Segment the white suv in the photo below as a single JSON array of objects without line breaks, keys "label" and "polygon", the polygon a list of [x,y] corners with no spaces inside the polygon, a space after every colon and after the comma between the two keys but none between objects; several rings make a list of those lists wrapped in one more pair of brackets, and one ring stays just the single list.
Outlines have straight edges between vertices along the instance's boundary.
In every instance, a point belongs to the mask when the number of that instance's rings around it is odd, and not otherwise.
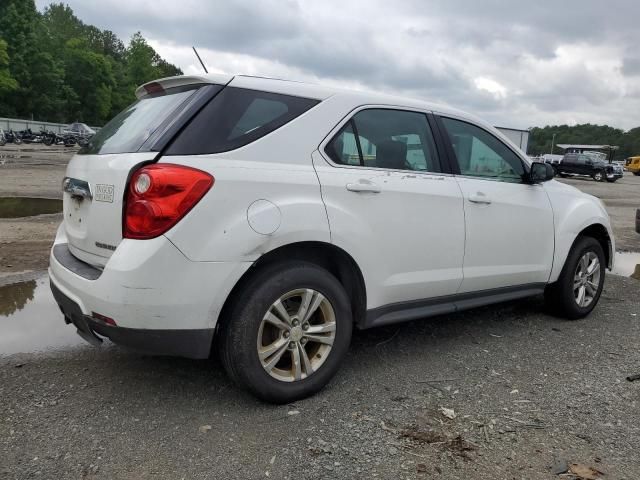
[{"label": "white suv", "polygon": [[64,222],[59,228],[50,260],[51,287],[68,323],[73,323],[84,338],[97,345],[102,338],[146,352],[204,359],[217,349],[231,378],[261,399],[286,403],[319,391],[336,372],[347,351],[353,327],[368,328],[545,293],[549,306],[569,319],[583,317],[595,307],[603,287],[605,268],[613,265],[614,242],[608,215],[599,200],[552,179],[551,166],[531,161],[492,126],[462,112],[420,101],[263,78],[213,75],[172,77],[145,84],[137,90],[138,100],[99,131],[69,163],[64,184]]}]

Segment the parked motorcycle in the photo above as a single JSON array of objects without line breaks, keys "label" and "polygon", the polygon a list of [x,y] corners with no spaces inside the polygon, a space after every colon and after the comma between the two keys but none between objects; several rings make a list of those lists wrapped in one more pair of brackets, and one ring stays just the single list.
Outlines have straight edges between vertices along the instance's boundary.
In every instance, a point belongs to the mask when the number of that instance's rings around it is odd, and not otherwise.
[{"label": "parked motorcycle", "polygon": [[77,142],[77,139],[75,135],[65,134],[64,133],[62,137],[64,146],[67,147],[75,146]]},{"label": "parked motorcycle", "polygon": [[30,128],[21,131],[17,133],[21,138],[24,143],[40,143],[42,142],[42,138],[40,135],[34,134]]},{"label": "parked motorcycle", "polygon": [[42,143],[48,146],[53,145],[60,145],[64,144],[64,138],[52,131],[41,130],[40,135],[42,138]]},{"label": "parked motorcycle", "polygon": [[11,128],[9,131],[5,131],[4,133],[4,137],[6,141],[6,143],[13,143],[17,145],[21,144],[22,140],[20,136],[15,133]]}]

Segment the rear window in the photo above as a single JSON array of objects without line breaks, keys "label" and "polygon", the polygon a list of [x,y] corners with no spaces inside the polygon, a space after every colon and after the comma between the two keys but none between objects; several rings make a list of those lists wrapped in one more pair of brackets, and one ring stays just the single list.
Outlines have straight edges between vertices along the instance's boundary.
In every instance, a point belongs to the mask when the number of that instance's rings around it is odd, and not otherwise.
[{"label": "rear window", "polygon": [[193,118],[167,149],[166,155],[188,155],[218,153],[235,149],[248,144],[283,126],[317,104],[319,100],[240,88],[226,87],[207,104],[197,116]]},{"label": "rear window", "polygon": [[129,153],[138,152],[153,133],[169,120],[175,117],[181,112],[188,101],[202,85],[190,85],[188,86],[172,88],[162,92],[147,95],[138,100],[117,115],[94,135],[87,146],[80,151],[81,154],[98,154]]}]

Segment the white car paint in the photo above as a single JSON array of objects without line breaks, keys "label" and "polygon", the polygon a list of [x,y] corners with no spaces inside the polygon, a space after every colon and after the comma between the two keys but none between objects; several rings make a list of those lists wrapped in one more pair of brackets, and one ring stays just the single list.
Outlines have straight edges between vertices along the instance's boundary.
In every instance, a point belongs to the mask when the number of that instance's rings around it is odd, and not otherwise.
[{"label": "white car paint", "polygon": [[548,280],[553,261],[554,247],[554,224],[550,201],[543,185],[531,185],[491,181],[468,177],[458,177],[458,184],[463,192],[465,217],[465,233],[464,278],[459,293],[535,283],[544,283]]},{"label": "white car paint", "polygon": [[[91,281],[69,271],[52,256],[50,261],[49,274],[50,280],[68,297],[78,304],[85,316],[97,312],[118,320],[118,327],[158,330],[172,330],[213,328],[225,300],[237,280],[250,268],[251,262],[197,262],[188,260],[164,235],[150,240],[136,240],[124,239],[113,254],[99,279]],[[62,225],[58,230],[54,245],[69,242]]]},{"label": "white car paint", "polygon": [[[492,126],[466,113],[420,101],[269,79],[215,76],[165,78],[156,82],[167,87],[208,82],[323,100],[316,106],[275,131],[243,147],[219,154],[161,156],[157,161],[189,166],[209,173],[215,177],[215,185],[186,216],[162,236],[151,240],[122,239],[122,210],[127,180],[134,167],[155,157],[154,153],[75,156],[68,166],[66,176],[86,180],[90,185],[103,184],[114,185],[113,202],[83,202],[79,206],[65,193],[64,220],[53,246],[68,242],[72,255],[104,271],[97,280],[87,280],[65,268],[52,254],[49,271],[52,282],[88,315],[95,311],[116,319],[119,326],[143,329],[213,328],[228,294],[256,260],[274,249],[300,242],[319,242],[338,246],[354,259],[364,278],[367,309],[404,302],[524,284],[556,281],[576,236],[590,224],[604,225],[614,246],[608,214],[597,199],[554,181],[539,185],[502,183],[453,175],[334,165],[324,152],[324,145],[355,110],[375,106],[449,115],[483,127],[511,147],[527,165],[529,158]],[[482,205],[470,201],[473,196],[485,196],[491,203]],[[96,246],[96,242],[114,246],[114,251]],[[137,96],[145,96],[145,89],[138,89]]]}]

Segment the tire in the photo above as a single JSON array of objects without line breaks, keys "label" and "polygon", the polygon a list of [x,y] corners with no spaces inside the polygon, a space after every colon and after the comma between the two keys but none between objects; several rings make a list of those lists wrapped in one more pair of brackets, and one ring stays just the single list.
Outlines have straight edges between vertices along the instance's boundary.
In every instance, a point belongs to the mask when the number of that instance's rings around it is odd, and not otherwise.
[{"label": "tire", "polygon": [[[570,320],[584,318],[594,309],[600,297],[604,285],[606,265],[604,252],[599,242],[592,237],[578,237],[568,256],[562,271],[557,281],[546,288],[545,293],[545,302],[548,308],[557,315]],[[586,305],[582,306],[578,304],[574,284],[579,262],[586,254],[592,254],[598,259],[599,271],[598,284],[595,293],[591,295],[591,301]]]},{"label": "tire", "polygon": [[617,180],[617,178],[608,178],[605,180],[609,183],[615,183]]},{"label": "tire", "polygon": [[44,145],[49,146],[53,143],[53,141],[50,137],[46,137],[43,141]]},{"label": "tire", "polygon": [[634,172],[632,173],[636,176],[640,176],[640,171],[636,171],[638,172]]},{"label": "tire", "polygon": [[15,137],[14,140],[14,144],[19,145],[23,143],[22,139],[18,137]]},{"label": "tire", "polygon": [[606,177],[602,171],[596,171],[592,176],[593,179],[598,182],[604,181],[604,180]]},{"label": "tire", "polygon": [[[286,262],[265,267],[241,286],[241,291],[231,299],[231,307],[226,311],[217,336],[217,342],[222,362],[228,374],[234,382],[262,400],[273,403],[288,403],[312,395],[324,387],[338,370],[350,344],[353,320],[349,299],[342,285],[332,274],[315,264],[304,262]],[[311,327],[307,326],[307,330],[319,328],[318,319],[325,319],[333,317],[334,331],[321,333],[315,336],[334,335],[331,347],[307,339],[303,330],[304,324],[291,328],[295,324],[298,306],[302,301],[302,293],[297,303],[296,292],[319,292],[324,298],[311,317]],[[280,310],[274,310],[277,300],[292,316],[289,323],[290,331],[274,327],[272,323],[263,320],[270,311],[281,318]],[[302,348],[310,362],[316,362],[311,373],[303,367],[295,369],[294,357],[298,356],[299,364],[304,366],[302,350],[297,349]],[[277,344],[281,344],[276,353],[261,360],[258,350],[260,345],[264,351]],[[262,363],[276,362],[270,371]],[[319,297],[314,297],[310,303],[314,305]],[[265,334],[270,334],[265,347]],[[300,379],[294,380],[297,371]]]}]

